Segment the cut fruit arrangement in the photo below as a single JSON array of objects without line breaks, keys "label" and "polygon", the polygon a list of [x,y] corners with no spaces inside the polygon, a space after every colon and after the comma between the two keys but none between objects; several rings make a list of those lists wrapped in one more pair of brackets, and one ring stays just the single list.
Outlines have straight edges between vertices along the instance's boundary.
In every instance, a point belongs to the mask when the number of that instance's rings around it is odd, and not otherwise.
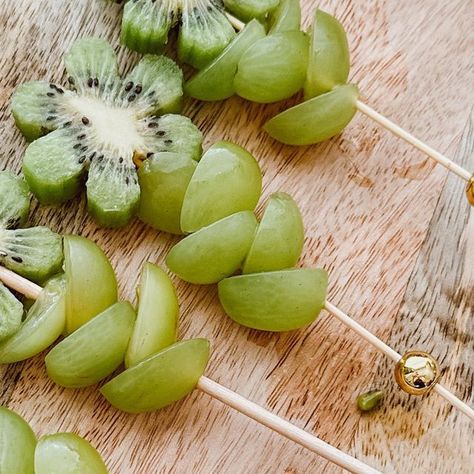
[{"label": "cut fruit arrangement", "polygon": [[[202,133],[180,112],[183,93],[183,74],[175,62],[164,56],[146,55],[128,75],[120,77],[116,54],[106,41],[92,38],[77,40],[65,57],[69,88],[46,82],[31,82],[19,86],[12,99],[12,110],[18,127],[30,142],[22,164],[26,182],[7,172],[0,173],[0,282],[0,306],[3,316],[0,326],[0,363],[13,363],[33,357],[64,337],[45,357],[46,372],[56,384],[72,389],[98,384],[124,364],[125,368],[99,389],[112,406],[132,414],[157,410],[178,401],[197,388],[350,471],[367,473],[377,471],[203,376],[209,359],[209,342],[203,338],[176,342],[179,308],[175,288],[165,271],[150,263],[144,265],[139,283],[137,308],[118,299],[117,280],[110,262],[97,244],[78,236],[61,237],[44,227],[24,228],[29,209],[29,188],[42,204],[61,204],[77,195],[86,179],[88,208],[100,226],[122,227],[135,215],[157,230],[188,235],[171,249],[166,259],[167,266],[183,280],[196,284],[218,284],[219,298],[227,314],[240,325],[266,331],[290,331],[312,323],[324,308],[397,364],[397,382],[407,393],[420,394],[433,390],[474,420],[474,411],[438,383],[439,371],[436,362],[420,352],[414,355],[430,369],[431,378],[412,371],[409,378],[424,386],[410,387],[403,375],[413,354],[407,353],[403,357],[326,300],[328,276],[323,269],[295,268],[303,249],[304,231],[300,210],[291,196],[281,192],[270,195],[260,223],[253,214],[262,192],[262,173],[254,157],[240,146],[224,141],[213,144],[202,156]],[[203,100],[222,100],[234,94],[255,102],[268,103],[286,99],[303,89],[305,101],[271,119],[264,128],[273,137],[292,146],[316,143],[338,134],[352,120],[357,108],[394,132],[395,126],[358,100],[358,87],[348,84],[349,54],[344,28],[336,19],[318,9],[310,35],[301,31],[301,12],[298,0],[164,0],[130,0],[125,3],[122,26],[122,42],[141,53],[161,53],[173,28],[178,30],[178,59],[201,70],[184,85],[188,95]],[[0,407],[0,472],[31,473],[100,473],[108,471],[95,449],[76,435],[64,433],[37,439],[25,421],[9,410]],[[469,181],[468,196],[474,205],[474,179],[464,170],[400,129],[396,133]],[[21,302],[7,287],[35,301],[25,316]]]},{"label": "cut fruit arrangement", "polygon": [[0,472],[6,474],[107,474],[108,471],[99,453],[84,439],[73,433],[60,433],[43,436],[38,440],[28,423],[20,416],[14,412],[4,407],[0,407],[0,434],[1,438],[0,447]]},{"label": "cut fruit arrangement", "polygon": [[[199,69],[206,65],[223,51],[236,35],[233,24],[233,19],[227,13],[231,13],[247,21],[253,18],[265,19],[268,12],[274,9],[278,4],[280,0],[247,0],[243,1],[229,0],[130,0],[125,3],[123,15],[121,37],[123,44],[133,50],[143,53],[161,53],[168,40],[172,28],[178,29],[177,49],[180,60]],[[119,0],[115,3],[123,3]]]},{"label": "cut fruit arrangement", "polygon": [[[149,263],[144,266],[138,291],[138,316],[129,302],[117,302],[116,279],[109,262],[101,250],[89,240],[76,236],[65,236],[64,240],[65,252],[65,284],[61,296],[66,302],[53,320],[45,312],[26,319],[15,334],[1,344],[0,351],[0,363],[13,362],[26,359],[44,350],[58,338],[61,332],[66,336],[46,355],[45,362],[48,375],[58,385],[69,388],[81,388],[95,384],[110,375],[125,361],[126,369],[107,382],[100,390],[104,397],[116,408],[131,413],[140,413],[160,409],[181,399],[197,388],[316,453],[353,472],[364,473],[377,471],[207,378],[203,376],[209,357],[209,342],[203,338],[176,342],[179,307],[175,290],[168,276],[158,267]],[[34,437],[24,421],[19,433],[1,425],[2,419],[0,415],[0,433],[18,441],[20,436],[29,437],[30,445],[22,438],[25,460],[34,457],[36,473],[74,472],[78,474],[107,472],[97,453],[83,440],[71,434],[61,434],[42,438],[34,450]],[[8,270],[0,267],[0,279],[11,287],[37,301],[48,298],[45,294],[46,290]],[[7,472],[12,458],[5,456],[0,458],[0,472]],[[87,286],[87,303],[83,304],[83,294]],[[0,449],[9,449],[6,443],[0,443]],[[18,421],[18,416],[9,412],[11,417]],[[55,463],[55,457],[60,457],[60,463]],[[34,472],[26,468],[22,473]]]},{"label": "cut fruit arrangement", "polygon": [[60,204],[74,197],[81,189],[84,177],[87,173],[87,188],[88,208],[100,225],[114,227],[126,224],[137,211],[140,201],[140,184],[135,168],[158,152],[176,153],[190,159],[200,159],[202,135],[189,119],[174,113],[180,110],[182,95],[182,72],[172,60],[163,56],[145,56],[125,78],[119,77],[116,53],[106,41],[92,38],[77,41],[66,55],[65,62],[71,90],[46,82],[33,82],[20,85],[12,98],[12,111],[17,125],[28,140],[35,140],[27,148],[23,162],[23,172],[31,190],[42,204]]}]

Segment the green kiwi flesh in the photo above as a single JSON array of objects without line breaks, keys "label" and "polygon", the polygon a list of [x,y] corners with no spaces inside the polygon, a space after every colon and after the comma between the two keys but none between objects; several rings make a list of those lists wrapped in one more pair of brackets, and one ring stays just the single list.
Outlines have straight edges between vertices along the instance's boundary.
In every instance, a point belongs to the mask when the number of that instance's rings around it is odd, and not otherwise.
[{"label": "green kiwi flesh", "polygon": [[21,228],[26,222],[28,215],[30,200],[28,187],[24,180],[8,172],[0,172],[0,264],[27,278],[40,283],[60,270],[63,262],[62,240],[59,235],[44,227]]},{"label": "green kiwi flesh", "polygon": [[28,140],[34,140],[26,150],[23,163],[23,171],[31,191],[43,205],[58,205],[79,194],[86,180],[88,207],[98,224],[105,227],[117,227],[125,225],[136,213],[140,198],[140,188],[137,175],[137,167],[156,152],[182,153],[198,161],[201,154],[202,135],[187,117],[174,114],[181,109],[183,75],[178,66],[170,59],[163,56],[145,56],[125,78],[119,76],[117,56],[111,46],[104,39],[86,38],[75,42],[65,57],[65,62],[70,90],[45,82],[33,82],[20,85],[13,96],[12,109],[16,124]]},{"label": "green kiwi flesh", "polygon": [[0,312],[1,316],[0,321],[0,342],[16,333],[19,328],[20,327],[23,315],[23,306],[7,288],[0,282]]}]

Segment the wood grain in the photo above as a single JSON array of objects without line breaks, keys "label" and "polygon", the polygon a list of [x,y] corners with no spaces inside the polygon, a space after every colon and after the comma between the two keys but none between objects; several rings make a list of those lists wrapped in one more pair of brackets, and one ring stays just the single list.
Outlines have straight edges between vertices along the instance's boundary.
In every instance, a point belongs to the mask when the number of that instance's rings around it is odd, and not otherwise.
[{"label": "wood grain", "polygon": [[[400,350],[419,344],[433,349],[448,368],[445,382],[468,399],[473,364],[472,331],[472,263],[472,214],[466,208],[460,181],[450,180],[450,191],[440,195],[447,173],[359,115],[340,137],[317,146],[293,149],[270,140],[261,129],[262,124],[289,103],[261,106],[233,98],[222,104],[203,104],[187,100],[185,111],[206,134],[205,147],[219,139],[228,139],[247,147],[259,160],[264,171],[265,195],[277,190],[291,192],[303,210],[306,229],[305,251],[300,264],[323,266],[331,272],[330,299]],[[386,412],[362,418],[353,404],[359,391],[375,385],[391,386],[391,370],[379,355],[325,314],[313,326],[289,334],[271,335],[243,329],[226,318],[217,302],[215,287],[196,287],[176,281],[182,305],[181,337],[208,336],[214,349],[208,375],[342,449],[349,450],[390,472],[458,472],[472,465],[472,427],[447,409],[445,402],[437,397],[409,403],[393,391],[386,401]],[[94,388],[78,391],[61,390],[46,378],[42,355],[23,364],[2,369],[2,401],[26,417],[38,434],[69,429],[87,437],[100,449],[113,473],[275,473],[340,472],[326,462],[198,393],[158,413],[133,417],[110,409]],[[352,80],[358,82],[368,103],[449,156],[453,156],[473,104],[474,62],[473,0],[370,0],[303,0],[304,24],[308,27],[316,5],[338,16],[347,28],[352,54]],[[14,87],[25,80],[48,79],[59,81],[63,78],[62,55],[77,37],[96,35],[110,39],[120,55],[124,72],[138,59],[118,45],[120,7],[95,0],[60,1],[2,0],[0,10],[3,49],[0,58],[0,130],[3,146],[2,168],[19,169],[26,144],[14,126],[8,103]],[[32,223],[44,223],[63,233],[79,233],[98,242],[111,258],[119,276],[122,297],[133,299],[140,266],[147,260],[161,263],[176,238],[152,231],[137,221],[121,231],[98,230],[85,213],[84,199],[78,199],[58,209],[33,208]],[[429,238],[446,243],[429,252],[423,244]],[[458,244],[454,236],[464,222],[463,244]],[[446,447],[456,440],[471,447],[462,452],[458,441],[455,450]],[[451,230],[447,226],[456,216],[459,220]],[[420,265],[428,279],[421,279]],[[410,324],[396,323],[406,317]],[[434,226],[438,218],[446,225]],[[466,375],[465,383],[455,376]]]}]

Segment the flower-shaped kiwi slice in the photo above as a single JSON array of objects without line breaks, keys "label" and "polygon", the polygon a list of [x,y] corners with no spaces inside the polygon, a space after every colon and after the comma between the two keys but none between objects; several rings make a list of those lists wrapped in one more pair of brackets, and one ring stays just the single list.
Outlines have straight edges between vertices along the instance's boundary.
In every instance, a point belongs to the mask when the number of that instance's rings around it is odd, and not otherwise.
[{"label": "flower-shaped kiwi slice", "polygon": [[57,205],[72,198],[80,191],[87,174],[87,191],[88,207],[100,226],[117,227],[126,224],[135,213],[140,199],[140,189],[136,168],[145,160],[156,152],[171,151],[199,160],[201,153],[202,135],[189,119],[174,113],[180,111],[182,95],[182,72],[172,60],[163,56],[146,55],[124,79],[119,75],[117,55],[104,39],[86,38],[76,41],[64,58],[71,91],[49,82],[30,82],[18,86],[12,100],[12,109],[17,125],[26,137],[34,142],[27,147],[23,162],[23,171],[32,192],[42,204]]},{"label": "flower-shaped kiwi slice", "polygon": [[[62,240],[60,236],[45,227],[24,227],[28,218],[30,199],[28,187],[24,180],[7,171],[2,171],[0,175],[0,265],[5,267],[31,280],[41,283],[61,269],[63,259]],[[21,323],[23,315],[23,304],[0,282],[0,340],[7,338],[17,331]]]},{"label": "flower-shaped kiwi slice", "polygon": [[245,21],[255,18],[263,18],[272,10],[278,6],[279,0],[177,0],[128,0],[124,7],[122,23],[122,42],[129,48],[142,53],[153,53],[160,52],[166,43],[171,29],[178,26],[178,55],[181,60],[199,69],[203,67],[222,52],[225,47],[232,41],[236,34],[231,22],[225,11],[237,16]]}]

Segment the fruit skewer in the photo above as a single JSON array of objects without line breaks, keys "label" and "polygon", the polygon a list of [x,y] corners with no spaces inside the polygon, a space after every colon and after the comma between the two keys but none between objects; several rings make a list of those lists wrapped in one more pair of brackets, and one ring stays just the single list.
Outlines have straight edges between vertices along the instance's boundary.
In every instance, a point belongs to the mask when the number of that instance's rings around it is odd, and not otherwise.
[{"label": "fruit skewer", "polygon": [[[317,99],[326,93],[334,92],[338,85],[342,85],[346,81],[340,82],[342,71],[346,69],[349,73],[347,41],[343,27],[336,19],[318,9],[315,16],[310,51],[310,58],[306,80],[305,91],[307,102],[299,105],[308,104],[311,98]],[[315,138],[311,137],[311,132],[307,132],[308,136],[302,142],[298,143],[298,124],[289,125],[290,116],[284,117],[284,113],[288,115],[299,106],[289,109],[268,122],[265,128],[269,134],[278,140],[289,144],[305,144],[316,143],[339,133],[350,121],[356,109],[393,134],[424,153],[451,172],[455,174],[467,183],[466,193],[469,203],[474,206],[474,175],[470,172],[390,120],[359,99],[357,91],[354,91],[347,107],[347,120],[342,127],[337,126],[335,130],[327,136]],[[246,24],[230,14],[226,12],[226,16],[237,31],[243,30]],[[317,56],[332,55],[331,64],[327,62],[322,64],[324,70],[320,73],[321,65],[317,64]],[[313,92],[306,90],[311,79],[318,81],[319,76],[323,76],[321,82]],[[258,46],[253,44],[255,52],[253,54],[254,58],[258,58]],[[317,34],[327,43],[318,43],[318,38],[314,39]],[[204,70],[196,75],[205,77],[207,71]],[[346,66],[341,58],[348,58]],[[314,103],[315,111],[321,105]],[[217,60],[211,65],[216,69]],[[327,89],[320,89],[322,83]],[[331,121],[329,117],[324,117],[326,121]],[[299,118],[295,114],[291,119]],[[281,116],[281,125],[277,122]],[[196,80],[192,86],[196,88]],[[245,51],[241,51],[242,55],[245,56]],[[313,63],[310,61],[313,54]],[[353,113],[348,109],[353,108]],[[320,126],[319,122],[315,127]],[[321,31],[316,33],[316,29]],[[258,59],[253,59],[257,63]],[[254,82],[258,82],[257,77]],[[187,89],[192,91],[192,87]]]},{"label": "fruit skewer", "polygon": [[[438,383],[440,372],[436,361],[428,354],[413,351],[407,352],[403,356],[358,323],[332,303],[326,300],[323,308],[347,327],[355,332],[380,352],[391,359],[397,364],[395,372],[396,379],[401,389],[412,395],[422,395],[433,390],[467,416],[474,422],[474,410],[454,395],[446,388]],[[240,411],[245,409],[244,413],[283,435],[323,456],[324,448],[321,440],[315,439],[311,441],[312,437],[303,431],[296,428],[289,429],[292,425],[261,408],[236,394],[229,398],[230,391],[207,378],[202,378],[197,387]],[[42,291],[41,287],[7,269],[0,266],[0,281],[16,291],[32,299],[36,299]],[[424,363],[421,372],[416,372],[417,368],[410,372],[410,362]],[[423,381],[423,386],[419,385],[419,381]]]},{"label": "fruit skewer", "polygon": [[[200,376],[196,388],[265,426],[339,466],[353,473],[380,473],[377,470],[336,448],[313,435],[305,431],[227,388],[205,376]],[[0,266],[0,281],[28,298],[36,300],[42,292],[42,288],[38,285],[5,268]]]}]

